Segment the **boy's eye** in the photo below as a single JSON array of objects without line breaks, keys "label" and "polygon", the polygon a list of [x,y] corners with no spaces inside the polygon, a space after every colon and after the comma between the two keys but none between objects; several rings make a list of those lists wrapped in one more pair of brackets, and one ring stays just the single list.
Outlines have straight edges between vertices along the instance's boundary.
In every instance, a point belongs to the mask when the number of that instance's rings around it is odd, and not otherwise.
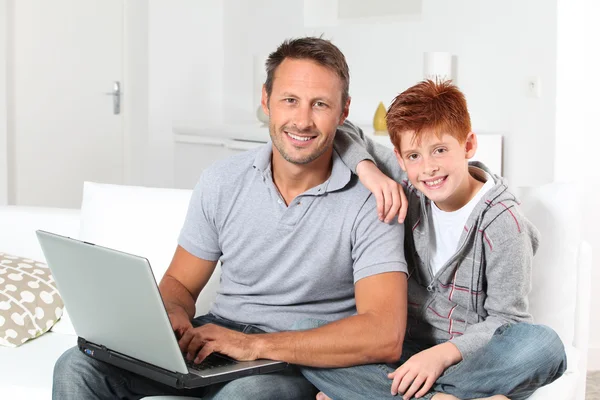
[{"label": "boy's eye", "polygon": [[434,153],[443,153],[447,151],[445,148],[439,148],[435,150]]},{"label": "boy's eye", "polygon": [[416,160],[418,156],[417,154],[410,154],[407,156],[407,160],[408,159],[412,161]]}]

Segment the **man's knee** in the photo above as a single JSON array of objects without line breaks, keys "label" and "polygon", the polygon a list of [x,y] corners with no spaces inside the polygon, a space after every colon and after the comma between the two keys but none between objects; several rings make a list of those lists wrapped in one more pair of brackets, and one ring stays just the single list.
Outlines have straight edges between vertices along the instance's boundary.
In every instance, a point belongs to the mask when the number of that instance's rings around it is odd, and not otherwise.
[{"label": "man's knee", "polygon": [[[54,367],[53,378],[53,382],[54,390],[59,392],[63,390],[71,391],[74,386],[82,386],[89,387],[94,386],[104,380],[113,367],[107,364],[84,355],[77,347],[73,347],[62,354],[56,362]],[[123,378],[119,377],[115,380],[122,384]],[[87,383],[84,386],[79,384],[83,382]]]},{"label": "man's knee", "polygon": [[317,392],[315,387],[299,373],[289,371],[284,373],[267,374],[240,378],[230,382],[221,387],[216,395],[210,397],[216,400],[227,399],[299,399],[314,398]]},{"label": "man's knee", "polygon": [[[81,353],[77,347],[73,347],[62,354],[56,362],[54,368],[54,379],[60,378],[62,377],[75,374],[77,376],[82,369],[86,369],[88,361],[86,356]],[[72,378],[69,376],[68,379]]]},{"label": "man's knee", "polygon": [[86,388],[90,386],[82,384],[83,380],[95,378],[96,374],[90,372],[92,368],[91,363],[95,361],[90,359],[81,353],[75,346],[63,353],[55,363],[53,375],[53,398],[62,399],[73,399],[91,395],[91,393]]}]

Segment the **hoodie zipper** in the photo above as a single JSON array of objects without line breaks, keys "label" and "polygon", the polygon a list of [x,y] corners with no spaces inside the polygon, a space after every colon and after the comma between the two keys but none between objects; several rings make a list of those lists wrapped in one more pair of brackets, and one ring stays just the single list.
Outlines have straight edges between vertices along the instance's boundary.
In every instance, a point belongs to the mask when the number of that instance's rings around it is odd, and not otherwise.
[{"label": "hoodie zipper", "polygon": [[[431,267],[430,260],[430,246],[427,246],[425,261],[430,275],[430,282],[427,286],[427,291],[431,293],[435,291],[435,278]],[[421,208],[423,211],[424,221],[423,221],[425,228],[427,231],[427,238],[429,238],[430,230],[428,214],[426,206],[427,206],[427,201],[423,194],[420,199],[421,201]]]},{"label": "hoodie zipper", "polygon": [[[442,267],[438,272],[438,275],[442,274],[462,253],[474,228],[478,230],[481,219],[479,217],[474,225],[472,225],[465,236],[463,241],[455,253]],[[435,287],[436,277],[430,263],[430,246],[427,247],[426,257],[427,267],[430,274],[431,281],[427,287],[427,292],[435,292]],[[424,220],[426,224],[427,232],[427,236],[429,239],[430,234],[428,213],[426,207],[426,201],[421,197],[421,205],[424,215]],[[491,207],[488,203],[485,208],[478,214],[481,216]]]}]

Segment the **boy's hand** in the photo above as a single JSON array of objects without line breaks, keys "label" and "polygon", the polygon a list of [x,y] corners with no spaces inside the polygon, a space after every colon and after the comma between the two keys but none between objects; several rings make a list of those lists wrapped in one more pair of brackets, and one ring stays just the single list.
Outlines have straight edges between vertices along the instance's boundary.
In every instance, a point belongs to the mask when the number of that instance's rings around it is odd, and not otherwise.
[{"label": "boy's hand", "polygon": [[408,202],[401,185],[381,172],[374,163],[368,160],[363,160],[357,166],[356,171],[362,184],[373,193],[376,199],[378,215],[380,220],[388,223],[393,219],[395,215],[398,215],[398,222],[403,223],[407,213]]},{"label": "boy's hand", "polygon": [[462,357],[455,345],[449,342],[446,342],[423,351],[414,355],[405,363],[392,373],[388,374],[388,378],[393,379],[391,386],[391,391],[392,395],[403,394],[403,399],[407,400],[413,397],[419,398],[426,394],[431,388],[435,382],[448,367],[460,361]]}]

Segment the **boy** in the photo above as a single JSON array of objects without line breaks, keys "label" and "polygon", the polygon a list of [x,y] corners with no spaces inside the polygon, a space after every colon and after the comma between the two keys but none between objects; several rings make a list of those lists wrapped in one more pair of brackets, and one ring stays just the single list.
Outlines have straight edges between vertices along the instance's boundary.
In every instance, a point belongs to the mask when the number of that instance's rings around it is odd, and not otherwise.
[{"label": "boy", "polygon": [[[564,348],[558,336],[548,327],[531,324],[527,298],[530,288],[531,264],[538,245],[538,231],[519,211],[518,202],[501,177],[494,175],[481,163],[469,161],[477,151],[477,136],[471,131],[470,118],[464,96],[451,82],[435,82],[428,80],[414,86],[397,96],[388,110],[387,125],[398,163],[408,176],[405,188],[409,203],[405,227],[405,253],[409,267],[408,314],[407,329],[401,358],[394,371],[389,365],[362,366],[321,372],[306,368],[303,373],[327,395],[336,398],[381,398],[400,394],[405,398],[464,399],[500,395],[494,398],[525,399],[540,387],[560,377],[566,368]],[[363,161],[359,170],[361,181],[370,188],[369,179],[380,173],[372,163]]]}]

